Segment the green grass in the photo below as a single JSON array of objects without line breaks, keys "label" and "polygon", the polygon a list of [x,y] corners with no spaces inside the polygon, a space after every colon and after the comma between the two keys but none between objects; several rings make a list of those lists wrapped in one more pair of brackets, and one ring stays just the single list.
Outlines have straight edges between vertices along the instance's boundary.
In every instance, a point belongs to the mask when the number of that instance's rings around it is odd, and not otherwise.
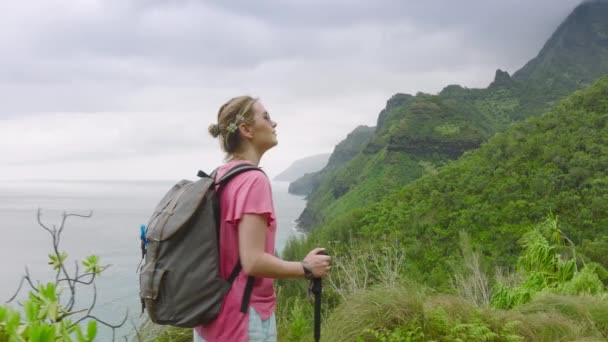
[{"label": "green grass", "polygon": [[133,337],[132,341],[143,342],[193,342],[193,329],[180,328],[156,325],[147,319],[139,328],[138,333]]},{"label": "green grass", "polygon": [[376,287],[353,294],[336,309],[323,327],[322,337],[328,341],[510,341],[604,341],[608,336],[608,302],[604,297],[592,296],[568,296],[550,295],[542,296],[517,309],[505,310],[478,307],[456,296],[437,294],[426,294],[410,286]]}]

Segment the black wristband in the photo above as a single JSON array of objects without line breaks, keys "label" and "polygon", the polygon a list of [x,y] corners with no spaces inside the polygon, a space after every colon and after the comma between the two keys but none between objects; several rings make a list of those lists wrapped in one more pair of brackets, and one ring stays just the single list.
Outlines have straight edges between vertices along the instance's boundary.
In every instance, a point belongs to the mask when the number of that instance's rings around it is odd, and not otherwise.
[{"label": "black wristband", "polygon": [[301,263],[304,271],[304,275],[306,279],[310,280],[315,278],[314,275],[307,262],[302,261]]}]

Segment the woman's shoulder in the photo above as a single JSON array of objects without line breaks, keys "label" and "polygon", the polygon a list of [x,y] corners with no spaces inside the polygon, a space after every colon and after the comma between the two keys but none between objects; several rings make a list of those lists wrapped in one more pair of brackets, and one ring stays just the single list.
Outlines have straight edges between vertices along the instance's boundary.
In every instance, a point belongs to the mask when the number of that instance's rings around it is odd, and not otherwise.
[{"label": "woman's shoulder", "polygon": [[[260,168],[259,170],[250,170],[239,174],[233,177],[230,181],[230,183],[238,184],[249,183],[260,183],[271,184],[267,176],[264,171]],[[230,170],[239,165],[244,164],[249,164],[254,166],[252,162],[236,160],[234,161],[230,161],[226,163],[219,167],[217,173],[216,180],[220,178],[224,175]]]}]

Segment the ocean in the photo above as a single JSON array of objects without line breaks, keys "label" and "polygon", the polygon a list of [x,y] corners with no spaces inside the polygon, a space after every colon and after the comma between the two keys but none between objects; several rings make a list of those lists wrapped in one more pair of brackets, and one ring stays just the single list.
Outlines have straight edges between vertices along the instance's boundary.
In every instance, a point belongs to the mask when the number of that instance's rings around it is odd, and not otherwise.
[{"label": "ocean", "polygon": [[[92,314],[109,323],[120,322],[128,309],[129,318],[125,326],[116,332],[116,340],[124,340],[123,336],[132,337],[133,327],[139,325],[141,309],[138,296],[138,277],[136,271],[141,258],[139,234],[141,224],[145,224],[157,203],[174,182],[156,181],[0,181],[0,262],[0,302],[6,301],[14,294],[27,265],[32,281],[43,283],[55,278],[48,264],[48,256],[52,251],[52,236],[37,223],[37,209],[42,211],[41,222],[47,226],[60,228],[62,212],[85,215],[92,211],[92,218],[68,217],[61,237],[60,250],[68,253],[68,264],[73,273],[74,262],[92,254],[99,255],[102,264],[111,266],[97,279],[97,301]],[[290,237],[299,234],[295,229],[295,221],[306,205],[305,198],[288,194],[288,182],[273,182],[272,187],[278,226],[276,242],[276,248],[280,252]],[[80,287],[76,296],[78,309],[88,308],[93,296],[90,288]],[[108,341],[112,340],[112,330],[99,325],[98,341]],[[16,306],[19,299],[23,299],[28,290],[25,286],[12,304]],[[69,294],[64,290],[64,297]]]}]

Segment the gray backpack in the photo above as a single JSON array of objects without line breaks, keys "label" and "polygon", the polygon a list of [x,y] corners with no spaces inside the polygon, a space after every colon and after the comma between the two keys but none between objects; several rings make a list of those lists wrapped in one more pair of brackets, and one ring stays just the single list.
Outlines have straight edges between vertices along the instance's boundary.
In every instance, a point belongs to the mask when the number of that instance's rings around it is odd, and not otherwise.
[{"label": "gray backpack", "polygon": [[[150,320],[157,324],[190,328],[213,321],[219,315],[224,297],[230,289],[232,283],[241,270],[240,260],[235,266],[229,278],[225,281],[220,274],[219,251],[219,221],[220,217],[219,196],[214,185],[220,184],[219,192],[230,179],[239,174],[252,170],[262,170],[250,164],[240,164],[231,169],[215,184],[215,170],[210,176],[199,170],[198,176],[202,178],[194,182],[183,180],[176,184],[161,200],[149,221],[146,232],[142,232],[142,256],[146,261],[140,269],[140,295],[142,310],[146,309]],[[249,276],[243,297],[241,312],[247,313],[254,278]]]}]

